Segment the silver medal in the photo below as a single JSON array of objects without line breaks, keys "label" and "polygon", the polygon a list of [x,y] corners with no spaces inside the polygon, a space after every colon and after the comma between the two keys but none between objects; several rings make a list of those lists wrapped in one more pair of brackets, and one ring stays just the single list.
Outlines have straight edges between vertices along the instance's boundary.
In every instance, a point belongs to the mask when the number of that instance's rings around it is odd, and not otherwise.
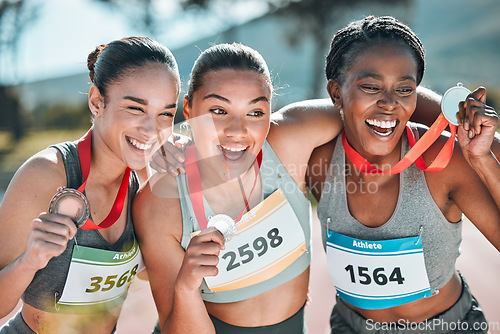
[{"label": "silver medal", "polygon": [[223,214],[217,214],[209,219],[207,227],[213,227],[219,231],[223,235],[226,242],[232,239],[236,231],[236,226],[234,220],[230,216]]},{"label": "silver medal", "polygon": [[451,88],[447,90],[443,96],[441,103],[441,109],[444,116],[447,120],[450,123],[457,126],[459,125],[458,120],[456,115],[459,111],[459,103],[466,100],[467,96],[472,92],[465,87],[464,87],[462,83],[458,83],[457,86]]}]

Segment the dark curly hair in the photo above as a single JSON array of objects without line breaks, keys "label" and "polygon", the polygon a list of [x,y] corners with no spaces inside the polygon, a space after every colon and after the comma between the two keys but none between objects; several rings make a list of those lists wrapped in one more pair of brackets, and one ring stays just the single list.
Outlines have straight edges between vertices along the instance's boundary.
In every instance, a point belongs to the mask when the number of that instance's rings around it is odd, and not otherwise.
[{"label": "dark curly hair", "polygon": [[392,41],[401,43],[409,48],[414,56],[417,63],[417,86],[421,81],[424,73],[425,63],[425,53],[421,42],[414,32],[406,25],[394,18],[389,16],[379,17],[370,16],[363,19],[352,22],[337,32],[332,40],[329,52],[326,61],[326,76],[328,80],[333,80],[342,84],[344,79],[344,74],[357,58],[365,49],[382,41]]}]

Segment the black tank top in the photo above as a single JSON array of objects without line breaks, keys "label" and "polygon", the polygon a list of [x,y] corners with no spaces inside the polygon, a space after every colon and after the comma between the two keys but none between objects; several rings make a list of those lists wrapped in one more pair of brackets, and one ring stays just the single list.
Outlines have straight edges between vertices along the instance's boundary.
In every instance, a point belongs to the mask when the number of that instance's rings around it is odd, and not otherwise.
[{"label": "black tank top", "polygon": [[[66,250],[59,256],[51,259],[45,268],[38,270],[30,284],[25,291],[22,297],[23,301],[33,307],[46,312],[56,312],[55,304],[62,294],[71,261],[73,249],[75,242],[74,238],[68,242]],[[137,176],[133,170],[130,176],[128,191],[128,209],[126,226],[124,231],[120,238],[112,245],[107,242],[97,230],[88,230],[78,229],[76,236],[77,242],[79,246],[84,246],[106,250],[121,252],[130,248],[135,239],[131,213],[132,201],[139,185]],[[79,157],[77,148],[73,142],[66,142],[50,146],[57,149],[62,156],[65,168],[67,179],[67,187],[77,189],[83,182]]]}]

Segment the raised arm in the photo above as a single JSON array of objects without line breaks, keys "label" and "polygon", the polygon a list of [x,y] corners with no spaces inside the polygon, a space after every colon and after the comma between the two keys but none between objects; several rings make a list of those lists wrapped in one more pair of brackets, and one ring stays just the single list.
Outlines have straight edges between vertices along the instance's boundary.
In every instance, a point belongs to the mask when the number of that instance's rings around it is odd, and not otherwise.
[{"label": "raised arm", "polygon": [[[484,87],[480,87],[470,94],[465,104],[461,104],[461,111],[464,115],[463,127],[459,128],[458,135],[459,143],[465,159],[468,163],[476,172],[484,184],[488,189],[498,208],[500,208],[500,165],[497,159],[491,150],[495,137],[499,121],[496,111],[490,106],[486,105],[486,91]],[[500,228],[497,231],[500,240]]]},{"label": "raised arm", "polygon": [[69,217],[47,213],[50,200],[60,186],[66,186],[66,181],[63,166],[58,164],[56,157],[55,149],[47,149],[28,160],[18,171],[11,182],[0,205],[0,286],[4,287],[0,291],[0,317],[4,317],[13,310],[37,271],[45,267],[51,258],[59,255],[65,250],[67,243],[76,233],[76,227]]},{"label": "raised arm", "polygon": [[464,125],[458,128],[458,139],[460,146],[456,148],[449,166],[435,177],[445,184],[451,184],[448,199],[455,203],[458,207],[494,246],[500,251],[500,165],[490,149],[498,122],[498,117],[494,109],[485,105],[485,88],[479,88],[472,93],[466,103],[466,119]]}]

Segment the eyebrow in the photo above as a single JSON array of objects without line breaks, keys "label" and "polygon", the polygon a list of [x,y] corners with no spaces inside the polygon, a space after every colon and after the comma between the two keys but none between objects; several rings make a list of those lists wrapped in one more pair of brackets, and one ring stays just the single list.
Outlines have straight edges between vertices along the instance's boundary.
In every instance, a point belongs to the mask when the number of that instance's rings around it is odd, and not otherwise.
[{"label": "eyebrow", "polygon": [[[139,98],[131,96],[124,96],[123,99],[130,100],[137,103],[144,105],[148,105],[148,101],[144,99]],[[167,105],[166,104],[165,109],[170,109],[175,108],[177,107],[177,103],[172,103],[174,104]]]},{"label": "eyebrow", "polygon": [[[224,97],[217,94],[208,94],[202,99],[204,100],[212,98],[218,99],[227,103],[231,104],[231,101],[228,99]],[[260,101],[269,102],[268,98],[264,96],[260,96],[260,97],[254,99],[249,102],[248,104],[254,104],[260,102]]]},{"label": "eyebrow", "polygon": [[209,94],[204,97],[203,100],[206,100],[212,98],[218,99],[228,103],[230,103],[230,100],[217,94],[212,94],[214,93],[210,94]]},{"label": "eyebrow", "polygon": [[[377,80],[382,80],[383,78],[382,76],[371,72],[363,72],[359,74],[356,80],[358,80],[366,78],[373,78]],[[404,76],[399,79],[403,81],[405,80],[409,80],[416,81],[416,79],[414,76],[410,75],[406,76]]]}]

